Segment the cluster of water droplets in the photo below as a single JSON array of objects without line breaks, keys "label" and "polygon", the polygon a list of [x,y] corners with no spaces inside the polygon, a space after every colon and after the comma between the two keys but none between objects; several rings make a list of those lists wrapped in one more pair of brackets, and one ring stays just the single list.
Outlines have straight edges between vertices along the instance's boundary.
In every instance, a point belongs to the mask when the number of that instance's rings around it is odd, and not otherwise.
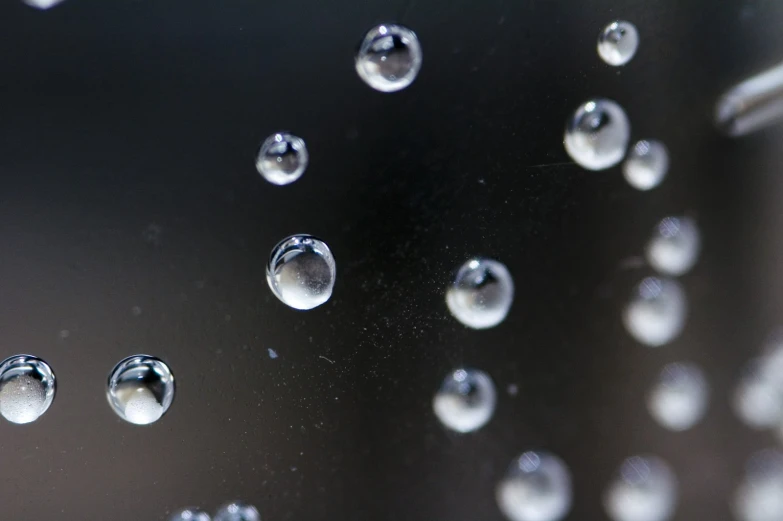
[{"label": "cluster of water droplets", "polygon": [[210,515],[202,510],[194,507],[187,507],[176,512],[169,517],[169,521],[212,521]]},{"label": "cluster of water droplets", "polygon": [[39,358],[28,355],[17,355],[9,358],[0,363],[0,414],[8,421],[18,424],[26,424],[36,420],[47,411],[55,396],[56,389],[55,376],[48,364]]},{"label": "cluster of water droplets", "polygon": [[175,512],[169,519],[169,521],[260,521],[261,517],[258,511],[254,506],[238,501],[234,501],[220,506],[212,519],[208,513],[201,509],[193,507],[188,507]]},{"label": "cluster of water droplets", "polygon": [[759,356],[749,361],[742,370],[741,374],[733,393],[733,408],[738,418],[749,427],[757,430],[776,429],[783,426],[783,340],[775,336],[763,350]]},{"label": "cluster of water droplets", "polygon": [[175,391],[174,377],[168,366],[160,359],[147,355],[134,355],[123,360],[117,364],[110,374],[107,387],[107,398],[110,405],[116,414],[127,422],[139,425],[146,425],[156,422],[166,413],[174,399]]}]

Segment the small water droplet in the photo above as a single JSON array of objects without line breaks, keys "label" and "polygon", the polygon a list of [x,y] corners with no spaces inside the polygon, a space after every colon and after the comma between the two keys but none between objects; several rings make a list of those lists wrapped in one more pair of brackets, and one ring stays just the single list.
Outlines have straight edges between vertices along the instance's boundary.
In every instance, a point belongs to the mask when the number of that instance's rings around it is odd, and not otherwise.
[{"label": "small water droplet", "polygon": [[703,372],[696,364],[684,362],[666,364],[661,372],[647,397],[647,403],[648,409],[655,420],[664,427],[673,431],[681,431],[689,429],[701,420],[707,408],[709,397],[709,388]]},{"label": "small water droplet", "polygon": [[139,425],[145,425],[153,423],[160,419],[168,410],[174,398],[175,390],[174,376],[167,365],[159,359],[148,355],[134,355],[119,362],[112,371],[109,377],[107,391],[107,398],[114,412],[123,419],[131,423]]},{"label": "small water droplet", "polygon": [[768,356],[763,356],[752,360],[745,366],[733,394],[733,409],[738,418],[749,427],[755,429],[764,429],[773,428],[783,423],[783,385],[781,385],[781,375],[773,369],[775,367]]},{"label": "small water droplet", "polygon": [[220,507],[214,517],[213,521],[260,521],[261,517],[258,511],[254,506],[245,504],[241,502],[232,502]]},{"label": "small water droplet", "polygon": [[511,521],[556,521],[564,517],[570,509],[572,500],[571,476],[567,466],[559,457],[544,451],[530,451],[524,453],[512,462],[505,476],[496,487],[496,501],[502,513]]},{"label": "small water droplet", "polygon": [[678,492],[677,478],[667,463],[654,455],[632,456],[625,460],[604,493],[603,502],[606,512],[613,521],[665,521],[672,516],[677,502]]},{"label": "small water droplet", "polygon": [[283,240],[273,248],[267,268],[267,281],[274,295],[284,303],[293,308],[307,311],[323,304],[331,298],[336,276],[336,264],[329,247],[321,240],[309,235],[293,235]]},{"label": "small water droplet", "polygon": [[465,433],[477,430],[486,424],[492,417],[496,404],[496,390],[491,378],[485,372],[474,369],[457,369],[448,375],[435,395],[433,401],[433,407],[435,414],[441,422],[448,428],[461,433]]},{"label": "small water droplet", "polygon": [[599,55],[603,61],[612,66],[621,66],[627,64],[633,57],[637,50],[639,42],[639,35],[635,25],[629,22],[620,20],[609,23],[599,34],[597,45],[597,50]]},{"label": "small water droplet", "polygon": [[197,508],[193,507],[188,507],[175,512],[169,519],[169,521],[211,521],[210,516],[205,512]]},{"label": "small water droplet", "polygon": [[505,319],[513,302],[514,290],[513,280],[505,265],[494,260],[479,258],[475,258],[468,261],[460,267],[453,282],[446,292],[446,302],[451,314],[465,326],[476,329],[484,329],[496,326]]},{"label": "small water droplet", "polygon": [[679,276],[688,272],[695,264],[698,259],[701,247],[700,233],[695,221],[688,217],[665,217],[656,227],[646,249],[646,258],[651,267],[661,273],[674,276]]},{"label": "small water droplet", "polygon": [[639,342],[651,347],[656,347],[669,343],[681,333],[685,325],[687,316],[687,299],[681,286],[675,280],[653,277],[647,277],[636,286],[631,299],[625,307],[622,314],[623,323],[628,332]]},{"label": "small water droplet", "polygon": [[746,464],[745,476],[736,489],[732,506],[736,518],[740,521],[780,521],[783,517],[783,454],[779,450],[767,449],[750,455]]},{"label": "small water droplet", "polygon": [[0,414],[12,423],[23,424],[33,422],[46,412],[54,399],[56,390],[55,375],[47,363],[36,357],[28,355],[15,355],[0,363]]},{"label": "small water droplet", "polygon": [[356,69],[359,76],[370,87],[381,92],[395,92],[406,88],[414,81],[420,70],[423,56],[421,47],[417,36],[413,31],[403,26],[391,24],[381,24],[369,30],[360,44],[355,60]]},{"label": "small water droplet", "polygon": [[567,123],[564,138],[565,149],[571,158],[579,165],[589,170],[603,170],[618,164],[624,157],[630,136],[630,123],[623,109],[616,102],[606,99],[594,99],[581,104]]},{"label": "small water droplet", "polygon": [[309,155],[304,140],[289,133],[281,132],[270,136],[261,145],[256,161],[256,167],[259,173],[269,182],[276,185],[286,185],[292,183],[301,177],[307,167],[309,160]]},{"label": "small water droplet", "polygon": [[632,147],[623,165],[623,176],[630,185],[639,190],[645,191],[657,187],[664,180],[669,168],[669,156],[667,148],[661,142],[653,140],[640,140]]}]

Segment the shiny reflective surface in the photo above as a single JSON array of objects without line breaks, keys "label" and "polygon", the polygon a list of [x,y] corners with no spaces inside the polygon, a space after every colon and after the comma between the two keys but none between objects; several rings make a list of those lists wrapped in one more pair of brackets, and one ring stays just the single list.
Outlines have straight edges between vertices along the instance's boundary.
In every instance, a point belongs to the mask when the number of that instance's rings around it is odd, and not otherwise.
[{"label": "shiny reflective surface", "polygon": [[709,400],[709,389],[707,381],[701,368],[693,363],[685,362],[676,362],[665,365],[647,395],[647,407],[653,418],[662,426],[673,431],[680,431],[689,429],[701,420],[706,411]]},{"label": "shiny reflective surface", "polygon": [[446,300],[447,306],[453,317],[466,326],[475,329],[484,329],[494,327],[501,323],[507,315],[511,307],[514,296],[514,283],[506,266],[495,260],[480,258],[475,258],[466,262],[458,271],[453,282],[446,291]]},{"label": "shiny reflective surface", "polygon": [[623,164],[623,174],[628,184],[637,189],[644,191],[653,189],[662,183],[669,169],[669,158],[668,151],[663,143],[653,140],[642,140],[635,143],[630,149],[627,157]]},{"label": "shiny reflective surface", "polygon": [[622,107],[612,100],[599,98],[590,100],[579,106],[567,122],[564,137],[565,150],[576,163],[588,170],[604,170],[617,164],[624,158],[630,135],[630,123]]},{"label": "shiny reflective surface", "polygon": [[634,289],[630,299],[623,310],[622,315],[623,324],[631,336],[641,343],[651,347],[659,347],[672,341],[680,334],[685,325],[688,311],[686,296],[680,284],[671,279],[652,277],[646,277]]},{"label": "shiny reflective surface", "polygon": [[0,365],[0,414],[11,423],[22,424],[33,422],[46,412],[54,399],[56,390],[55,375],[47,363],[36,357],[28,355],[17,355],[4,360]]},{"label": "shiny reflective surface", "polygon": [[496,393],[495,386],[490,377],[482,371],[474,369],[457,369],[446,377],[433,399],[433,409],[437,417],[443,425],[452,430],[462,433],[470,432],[478,429],[485,425],[491,418],[496,406]]},{"label": "shiny reflective surface", "polygon": [[570,510],[572,498],[571,476],[567,466],[560,458],[546,451],[530,451],[524,453],[512,462],[505,476],[496,487],[496,501],[501,512],[511,521],[556,521],[565,517]]},{"label": "shiny reflective surface", "polygon": [[605,491],[603,501],[606,512],[613,521],[666,521],[672,517],[678,500],[678,483],[676,477],[668,464],[657,456],[649,455],[629,457],[622,463],[614,479],[610,482]]},{"label": "shiny reflective surface", "polygon": [[292,183],[302,176],[309,162],[309,155],[304,140],[290,133],[282,132],[268,137],[262,144],[258,153],[256,161],[256,167],[259,173],[269,182],[276,185],[284,185]]},{"label": "shiny reflective surface", "polygon": [[167,412],[173,401],[175,393],[175,386],[174,377],[169,368],[162,360],[148,355],[134,355],[123,360],[117,364],[110,374],[106,393],[110,405],[116,414],[127,422],[139,425],[146,425],[156,422]]},{"label": "shiny reflective surface", "polygon": [[331,296],[336,278],[336,266],[334,258],[326,243],[312,236],[301,234],[285,238],[273,248],[267,267],[267,282],[274,295],[282,302],[295,309],[302,310],[312,309],[327,302]]},{"label": "shiny reflective surface", "polygon": [[701,250],[701,235],[695,220],[689,217],[666,217],[658,223],[646,247],[646,258],[651,267],[662,274],[676,276],[680,276],[690,271],[697,261]]},{"label": "shiny reflective surface", "polygon": [[383,24],[370,29],[361,43],[355,59],[355,65],[358,76],[368,85],[379,92],[393,92],[401,90],[409,86],[415,79],[418,74],[422,64],[422,50],[417,36],[413,31],[401,25],[389,24]]},{"label": "shiny reflective surface", "polygon": [[602,60],[608,64],[614,66],[621,66],[627,64],[633,57],[637,50],[639,43],[639,35],[635,26],[631,23],[626,21],[619,20],[611,23],[604,28],[599,35],[597,46],[598,53]]}]

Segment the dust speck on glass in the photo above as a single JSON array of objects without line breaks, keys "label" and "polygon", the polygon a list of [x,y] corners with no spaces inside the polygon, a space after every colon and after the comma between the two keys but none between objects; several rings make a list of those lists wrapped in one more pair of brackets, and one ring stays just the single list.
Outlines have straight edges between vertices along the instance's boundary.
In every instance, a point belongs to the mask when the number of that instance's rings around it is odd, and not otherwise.
[{"label": "dust speck on glass", "polygon": [[285,238],[273,248],[267,267],[267,278],[268,284],[274,295],[282,302],[296,310],[310,310],[327,302],[332,294],[336,277],[336,263],[329,247],[321,240],[309,235],[299,234]]},{"label": "dust speck on glass", "polygon": [[130,423],[138,425],[146,425],[156,422],[167,412],[173,401],[175,393],[175,386],[174,377],[168,366],[161,360],[155,357],[147,355],[134,355],[119,362],[112,371],[109,377],[106,394],[110,406],[119,417]]},{"label": "dust speck on glass", "polygon": [[437,417],[444,426],[457,432],[465,433],[477,430],[486,424],[491,418],[494,412],[496,404],[496,391],[493,381],[485,372],[475,369],[457,369],[447,376],[433,398],[433,409]]},{"label": "dust speck on glass", "polygon": [[56,390],[55,375],[47,363],[36,357],[28,355],[17,355],[9,358],[0,363],[0,413],[8,421],[17,424],[25,424],[35,421],[46,412],[54,399]]}]

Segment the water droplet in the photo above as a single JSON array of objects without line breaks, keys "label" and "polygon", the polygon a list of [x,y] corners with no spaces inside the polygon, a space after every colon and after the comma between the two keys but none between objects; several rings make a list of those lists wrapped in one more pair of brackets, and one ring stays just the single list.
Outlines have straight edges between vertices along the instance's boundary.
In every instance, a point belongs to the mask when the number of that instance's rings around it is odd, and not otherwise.
[{"label": "water droplet", "polygon": [[694,266],[699,256],[701,245],[700,233],[695,221],[688,217],[665,217],[656,227],[646,249],[646,258],[652,268],[661,273],[669,275],[678,276],[685,274]]},{"label": "water droplet", "polygon": [[565,463],[555,455],[542,451],[530,451],[524,453],[512,462],[505,476],[496,487],[496,500],[501,511],[510,521],[556,521],[564,517],[570,509],[572,500],[572,489],[570,473]]},{"label": "water droplet", "polygon": [[322,241],[310,235],[293,235],[283,240],[273,248],[267,268],[267,279],[269,286],[276,297],[290,307],[301,310],[308,310],[324,304],[331,297],[336,277],[336,264],[329,247]]},{"label": "water droplet", "polygon": [[612,66],[621,66],[627,64],[633,57],[637,50],[639,42],[639,35],[635,26],[631,22],[617,20],[611,23],[602,30],[598,37],[597,50],[599,55],[603,61]]},{"label": "water droplet", "polygon": [[667,463],[654,455],[632,456],[625,460],[604,493],[603,501],[606,512],[613,521],[665,521],[672,516],[677,502],[678,492],[677,478]]},{"label": "water droplet", "polygon": [[606,99],[595,99],[586,102],[579,107],[567,123],[564,138],[565,149],[572,159],[581,166],[590,170],[603,170],[618,164],[624,157],[630,136],[630,123],[624,111],[616,102]]},{"label": "water droplet", "polygon": [[304,140],[289,133],[281,132],[268,137],[261,145],[256,161],[256,167],[258,171],[266,180],[275,185],[286,185],[292,183],[301,177],[309,163],[309,155]]},{"label": "water droplet", "polygon": [[447,375],[433,400],[433,409],[439,420],[448,428],[461,433],[465,433],[477,430],[486,424],[492,416],[496,405],[496,394],[495,387],[490,377],[482,371],[474,369],[458,369]]},{"label": "water droplet", "polygon": [[270,359],[274,359],[278,358],[278,354],[277,353],[274,349],[268,348],[268,355]]},{"label": "water droplet", "polygon": [[681,362],[666,364],[647,397],[647,407],[654,419],[664,427],[673,431],[681,431],[689,429],[702,419],[707,408],[709,397],[709,390],[707,382],[702,370],[693,363]]},{"label": "water droplet", "polygon": [[651,347],[657,347],[670,342],[680,334],[684,327],[687,316],[687,299],[681,286],[675,280],[653,277],[646,277],[636,287],[629,302],[624,309],[622,316],[624,325],[629,333],[639,342]]},{"label": "water droplet", "polygon": [[210,516],[205,512],[197,508],[189,507],[176,512],[169,518],[169,521],[211,521]]},{"label": "water droplet", "polygon": [[459,270],[452,285],[446,291],[446,302],[451,314],[465,326],[476,329],[482,329],[494,327],[505,319],[513,302],[514,286],[511,276],[506,267],[502,263],[489,259],[475,258],[466,262]]},{"label": "water droplet", "polygon": [[413,31],[403,26],[391,24],[383,24],[370,29],[360,44],[355,60],[356,69],[360,78],[372,88],[381,92],[396,92],[407,87],[414,81],[420,70],[423,56],[419,40]]},{"label": "water droplet", "polygon": [[33,422],[46,412],[54,399],[56,390],[55,376],[48,364],[39,358],[28,355],[15,355],[0,363],[0,414],[12,423],[23,424]]},{"label": "water droplet", "polygon": [[260,521],[261,517],[256,508],[251,505],[248,505],[241,502],[232,502],[219,508],[213,520],[214,521]]},{"label": "water droplet", "polygon": [[750,361],[745,367],[733,394],[732,404],[735,413],[742,422],[754,429],[766,429],[775,427],[783,423],[783,386],[780,381],[781,375],[773,370],[768,357],[764,356]]},{"label": "water droplet", "polygon": [[639,190],[645,191],[657,187],[664,180],[669,168],[669,159],[668,150],[661,142],[653,140],[640,140],[632,147],[623,165],[623,174],[628,184]]},{"label": "water droplet", "polygon": [[29,6],[37,9],[44,10],[49,9],[63,2],[65,0],[23,0],[24,3]]},{"label": "water droplet", "polygon": [[765,449],[750,456],[746,464],[745,476],[735,491],[733,503],[733,510],[736,518],[740,521],[780,521],[783,517],[783,454],[779,450]]},{"label": "water droplet", "polygon": [[123,360],[116,365],[109,377],[107,392],[107,398],[112,408],[118,416],[131,423],[141,425],[153,423],[162,417],[168,410],[174,398],[175,390],[174,376],[167,365],[159,359],[148,355],[134,355]]}]

